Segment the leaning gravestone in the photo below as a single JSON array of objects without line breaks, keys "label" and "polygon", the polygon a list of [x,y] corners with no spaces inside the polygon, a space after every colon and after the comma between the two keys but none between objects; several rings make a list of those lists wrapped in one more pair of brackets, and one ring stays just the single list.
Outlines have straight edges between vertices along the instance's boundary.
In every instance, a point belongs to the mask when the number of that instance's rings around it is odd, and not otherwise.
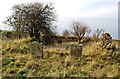
[{"label": "leaning gravestone", "polygon": [[43,58],[43,45],[36,41],[35,41],[30,44],[32,45],[30,45],[33,56],[33,57],[38,58]]},{"label": "leaning gravestone", "polygon": [[83,50],[82,44],[78,44],[78,45],[71,44],[70,47],[70,55],[74,56],[78,58],[82,55],[82,48]]},{"label": "leaning gravestone", "polygon": [[112,38],[110,34],[108,33],[104,33],[102,37],[102,43],[101,44],[102,48],[108,49],[108,50],[112,49],[114,51],[116,47],[114,46],[116,45],[112,44]]}]

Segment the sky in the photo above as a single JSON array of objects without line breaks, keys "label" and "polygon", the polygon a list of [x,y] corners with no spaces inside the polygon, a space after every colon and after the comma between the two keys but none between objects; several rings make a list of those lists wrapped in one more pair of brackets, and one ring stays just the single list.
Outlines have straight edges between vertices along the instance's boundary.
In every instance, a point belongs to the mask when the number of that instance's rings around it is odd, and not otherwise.
[{"label": "sky", "polygon": [[4,18],[12,14],[12,10],[11,9],[13,5],[18,4],[24,3],[37,2],[46,2],[44,3],[51,2],[55,4],[53,5],[55,8],[57,16],[57,21],[54,25],[58,26],[57,27],[57,30],[61,35],[64,29],[70,29],[70,23],[71,25],[72,21],[76,21],[78,20],[83,22],[90,27],[93,32],[98,28],[103,29],[107,32],[110,32],[113,38],[118,39],[118,4],[119,0],[4,0],[0,1],[0,29],[7,30],[8,30],[11,28],[6,26],[8,25],[3,24],[3,21],[6,19]]}]

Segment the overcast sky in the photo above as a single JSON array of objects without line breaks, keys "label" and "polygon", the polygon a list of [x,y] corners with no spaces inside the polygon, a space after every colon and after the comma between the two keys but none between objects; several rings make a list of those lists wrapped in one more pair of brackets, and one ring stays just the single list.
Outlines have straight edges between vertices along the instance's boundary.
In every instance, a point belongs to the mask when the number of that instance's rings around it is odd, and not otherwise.
[{"label": "overcast sky", "polygon": [[118,7],[118,1],[120,0],[4,0],[0,1],[0,29],[10,29],[4,26],[7,26],[2,23],[5,19],[5,17],[10,16],[12,12],[11,7],[16,4],[26,3],[33,2],[50,2],[54,3],[54,6],[56,10],[57,15],[58,15],[56,24],[54,25],[58,26],[57,31],[60,33],[62,33],[63,29],[69,29],[69,27],[72,21],[75,20],[79,20],[85,23],[93,30],[97,29],[95,28],[100,28],[105,29],[106,32],[110,32],[111,33],[113,38],[118,38]]}]

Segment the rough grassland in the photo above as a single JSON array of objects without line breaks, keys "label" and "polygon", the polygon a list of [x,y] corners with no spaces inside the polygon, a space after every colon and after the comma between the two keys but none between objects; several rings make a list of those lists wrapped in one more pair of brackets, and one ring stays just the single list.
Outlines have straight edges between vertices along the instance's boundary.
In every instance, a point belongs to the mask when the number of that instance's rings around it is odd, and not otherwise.
[{"label": "rough grassland", "polygon": [[89,42],[83,49],[83,53],[81,57],[79,59],[75,59],[73,56],[69,56],[69,51],[62,49],[51,47],[52,48],[46,47],[44,47],[44,58],[34,58],[32,55],[32,51],[29,49],[31,49],[29,45],[31,39],[29,38],[23,39],[18,39],[7,41],[9,42],[2,41],[2,49],[0,46],[2,57],[2,76],[16,76],[37,77],[120,77],[120,46],[117,45],[120,45],[120,41],[118,41],[114,40],[113,43],[116,44],[117,48],[113,53],[113,51],[103,50],[99,48],[98,50],[97,45],[97,44],[93,42]]}]

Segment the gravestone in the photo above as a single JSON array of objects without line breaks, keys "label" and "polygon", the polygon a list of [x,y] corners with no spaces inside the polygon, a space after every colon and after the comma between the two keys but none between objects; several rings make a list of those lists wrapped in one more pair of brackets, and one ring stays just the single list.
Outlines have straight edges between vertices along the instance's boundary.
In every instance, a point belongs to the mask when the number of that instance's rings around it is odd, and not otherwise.
[{"label": "gravestone", "polygon": [[62,44],[62,40],[58,40],[58,44]]},{"label": "gravestone", "polygon": [[78,44],[78,45],[71,44],[70,47],[70,55],[74,56],[78,58],[82,55],[82,50],[83,48],[82,44]]},{"label": "gravestone", "polygon": [[7,38],[12,38],[12,32],[7,32],[6,35]]},{"label": "gravestone", "polygon": [[108,33],[104,33],[102,37],[102,40],[101,44],[102,48],[108,49],[108,50],[112,49],[114,51],[116,47],[114,47],[116,46],[112,44],[112,38],[110,34]]},{"label": "gravestone", "polygon": [[36,41],[35,41],[30,44],[32,45],[30,45],[33,56],[33,57],[38,58],[43,58],[43,45],[40,43]]}]

